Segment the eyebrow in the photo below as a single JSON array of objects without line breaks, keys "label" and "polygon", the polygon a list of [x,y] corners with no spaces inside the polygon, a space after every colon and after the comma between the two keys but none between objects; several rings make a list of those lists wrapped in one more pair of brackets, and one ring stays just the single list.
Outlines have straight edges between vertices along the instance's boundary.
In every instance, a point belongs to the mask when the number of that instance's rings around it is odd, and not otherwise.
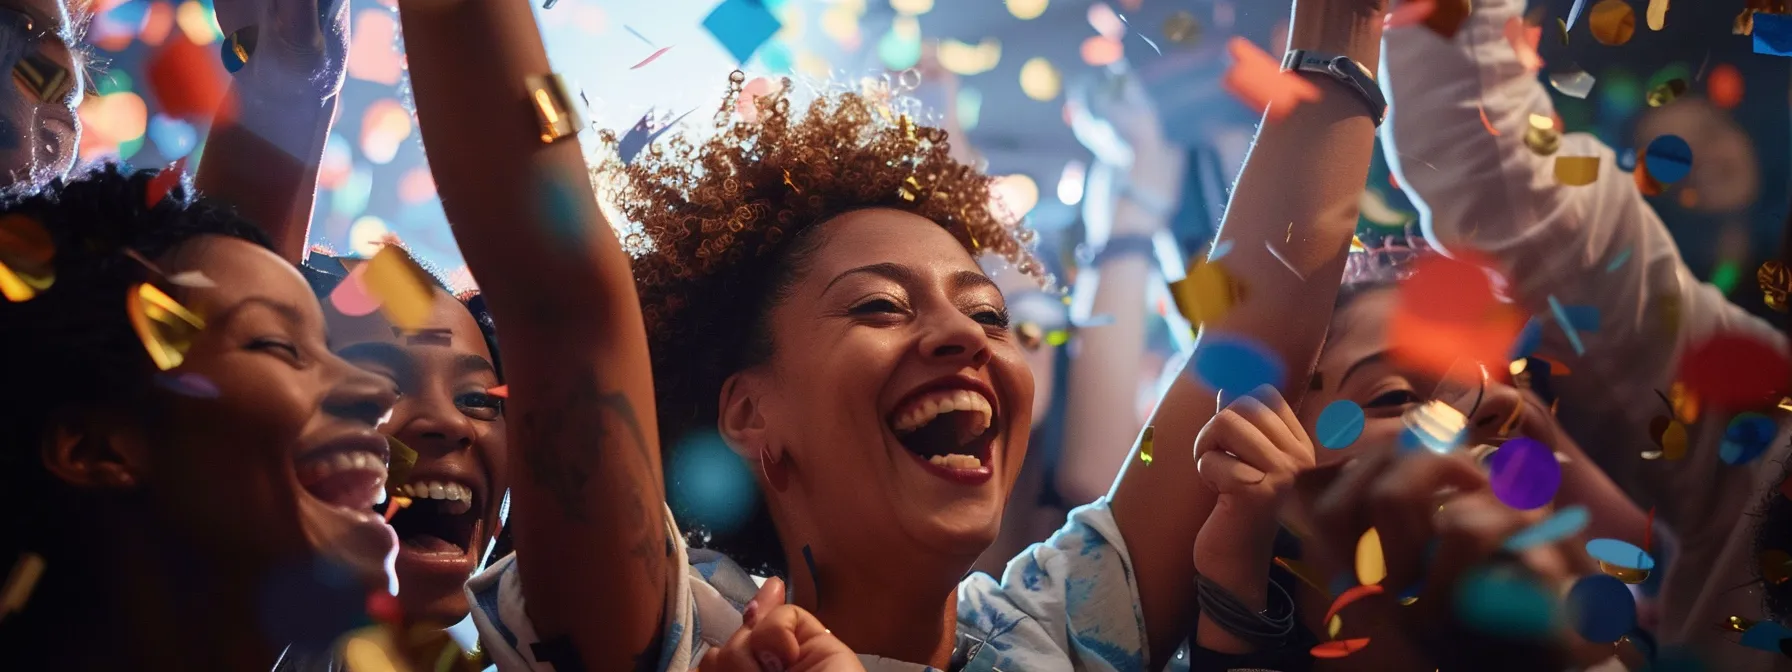
[{"label": "eyebrow", "polygon": [[346,346],[336,353],[343,359],[369,361],[391,367],[402,377],[410,377],[416,369],[416,362],[402,346],[382,341],[367,341]]},{"label": "eyebrow", "polygon": [[[825,286],[821,293],[825,295],[834,285],[851,276],[861,274],[873,275],[886,278],[900,284],[911,286],[920,284],[920,276],[908,267],[890,262],[881,262],[851,269],[838,275]],[[1000,291],[999,286],[985,274],[969,270],[961,270],[951,274],[947,279],[948,284],[955,292],[971,288],[988,288]]]},{"label": "eyebrow", "polygon": [[293,324],[301,324],[305,321],[302,311],[288,303],[270,298],[257,296],[252,296],[243,299],[223,312],[216,321],[223,322],[229,322],[238,314],[251,306],[260,306],[271,310],[277,313],[283,318]]},{"label": "eyebrow", "polygon": [[489,373],[495,376],[496,372],[492,363],[485,358],[474,354],[463,354],[456,357],[453,366],[453,371],[458,375],[481,373]]},{"label": "eyebrow", "polygon": [[1000,287],[986,275],[980,272],[968,270],[961,270],[952,274],[948,280],[952,288],[959,291],[975,288],[988,288],[1000,293]]},{"label": "eyebrow", "polygon": [[1373,363],[1380,363],[1386,360],[1388,355],[1388,351],[1380,351],[1363,358],[1357,361],[1347,368],[1338,381],[1338,389],[1342,389],[1352,374],[1364,367]]}]

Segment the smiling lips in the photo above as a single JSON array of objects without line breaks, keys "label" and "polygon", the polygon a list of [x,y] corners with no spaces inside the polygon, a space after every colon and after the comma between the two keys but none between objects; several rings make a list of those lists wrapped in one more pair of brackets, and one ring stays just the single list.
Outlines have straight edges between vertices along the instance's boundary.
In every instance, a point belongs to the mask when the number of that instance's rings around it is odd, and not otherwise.
[{"label": "smiling lips", "polygon": [[386,455],[357,443],[336,449],[317,451],[301,458],[296,466],[299,482],[302,488],[319,500],[334,506],[355,511],[364,511],[385,499],[385,484],[387,477]]},{"label": "smiling lips", "polygon": [[975,481],[985,479],[990,471],[984,464],[992,438],[989,431],[994,419],[993,405],[983,392],[961,387],[945,387],[924,392],[903,403],[891,416],[890,425],[899,442],[934,472],[953,480]]}]

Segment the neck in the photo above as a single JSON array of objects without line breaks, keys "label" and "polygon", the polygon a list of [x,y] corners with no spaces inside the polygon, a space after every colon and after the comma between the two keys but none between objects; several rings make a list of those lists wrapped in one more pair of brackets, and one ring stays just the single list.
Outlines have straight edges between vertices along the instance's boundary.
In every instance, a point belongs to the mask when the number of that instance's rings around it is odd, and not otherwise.
[{"label": "neck", "polygon": [[264,645],[252,591],[241,587],[253,584],[235,579],[224,566],[197,566],[186,553],[169,551],[165,536],[158,541],[156,527],[141,519],[128,524],[89,526],[91,539],[103,540],[103,545],[81,544],[46,562],[45,578],[31,602],[45,601],[44,608],[22,612],[19,634],[27,647],[54,655],[60,669],[269,669],[279,652]]},{"label": "neck", "polygon": [[943,563],[921,562],[904,566],[910,570],[894,575],[826,564],[824,558],[816,557],[818,577],[811,573],[799,547],[787,555],[791,569],[787,588],[790,602],[810,611],[819,621],[854,652],[947,669],[956,643],[957,584],[971,563],[967,561],[955,569]]}]

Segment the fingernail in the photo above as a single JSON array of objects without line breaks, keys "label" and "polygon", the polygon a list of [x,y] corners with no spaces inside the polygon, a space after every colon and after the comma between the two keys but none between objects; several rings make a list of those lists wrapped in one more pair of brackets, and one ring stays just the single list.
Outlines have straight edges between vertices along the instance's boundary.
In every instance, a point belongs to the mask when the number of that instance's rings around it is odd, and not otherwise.
[{"label": "fingernail", "polygon": [[755,621],[759,605],[755,598],[747,604],[742,614],[742,622],[746,625],[752,625]]},{"label": "fingernail", "polygon": [[784,672],[784,666],[778,658],[770,653],[761,651],[756,654],[761,668],[765,672]]}]

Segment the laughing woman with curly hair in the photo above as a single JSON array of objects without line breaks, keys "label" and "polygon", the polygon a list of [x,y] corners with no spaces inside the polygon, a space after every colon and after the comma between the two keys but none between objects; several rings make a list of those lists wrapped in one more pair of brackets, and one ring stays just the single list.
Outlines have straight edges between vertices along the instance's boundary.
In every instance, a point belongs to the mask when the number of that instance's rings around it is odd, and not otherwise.
[{"label": "laughing woman with curly hair", "polygon": [[[739,566],[686,547],[665,506],[660,452],[692,431],[717,431],[756,475],[765,506],[754,523],[712,544],[750,566],[785,574],[794,606],[812,612],[870,667],[882,669],[1161,669],[1196,621],[1194,545],[1204,526],[1224,537],[1227,497],[1203,486],[1188,448],[1215,408],[1215,392],[1187,375],[1169,391],[1154,422],[1156,461],[1129,460],[1109,497],[1074,512],[1064,530],[1011,562],[1003,580],[964,574],[993,538],[1027,446],[1033,380],[1009,331],[1002,296],[975,261],[991,252],[1037,275],[1025,235],[990,205],[989,178],[951,159],[946,138],[875,96],[831,93],[800,111],[782,92],[760,97],[736,119],[739,77],[708,140],[677,139],[602,172],[601,185],[633,225],[609,221],[596,206],[576,143],[560,142],[564,95],[541,77],[550,71],[531,13],[521,4],[469,0],[400,0],[421,125],[449,219],[505,335],[517,553],[470,583],[483,640],[502,670],[688,670],[712,646],[742,659],[736,627],[791,607],[749,601],[753,582]],[[1236,248],[1221,264],[1260,295],[1298,297],[1283,303],[1244,303],[1204,328],[1260,341],[1299,375],[1313,363],[1328,319],[1373,145],[1373,106],[1338,79],[1307,76],[1327,94],[1264,126],[1220,235]],[[1383,6],[1372,0],[1302,0],[1294,16],[1291,45],[1375,66]],[[773,669],[797,662],[794,646],[766,659]],[[1263,609],[1260,591],[1237,598]]]}]

